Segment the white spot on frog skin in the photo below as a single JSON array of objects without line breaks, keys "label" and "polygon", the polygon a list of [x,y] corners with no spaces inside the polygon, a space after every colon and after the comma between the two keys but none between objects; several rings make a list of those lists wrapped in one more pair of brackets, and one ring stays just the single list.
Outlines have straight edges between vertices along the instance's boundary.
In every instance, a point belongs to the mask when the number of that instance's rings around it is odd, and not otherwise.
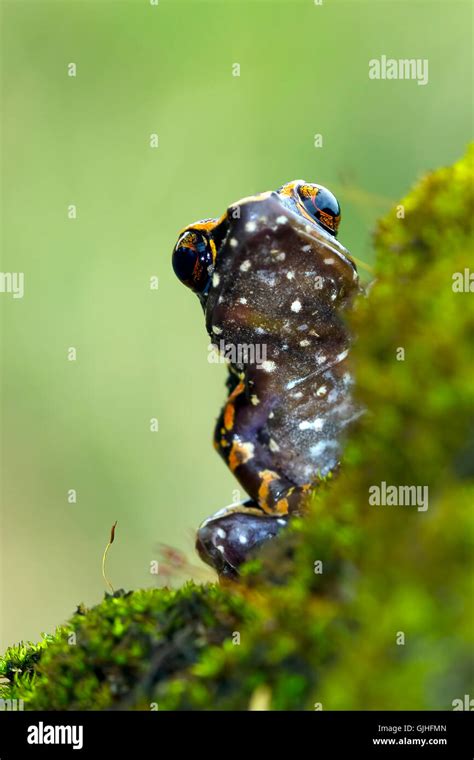
[{"label": "white spot on frog skin", "polygon": [[259,365],[264,371],[269,373],[273,372],[276,368],[276,363],[270,360],[266,360],[260,365]]},{"label": "white spot on frog skin", "polygon": [[311,251],[312,247],[311,245],[306,245],[302,247],[302,251],[304,252],[308,252]]},{"label": "white spot on frog skin", "polygon": [[281,449],[280,448],[276,442],[272,439],[270,439],[269,444],[269,449],[273,452],[277,452]]},{"label": "white spot on frog skin", "polygon": [[298,313],[301,309],[301,303],[299,300],[295,300],[291,305],[291,310],[296,313]]},{"label": "white spot on frog skin", "polygon": [[276,223],[282,225],[280,224],[284,224],[288,222],[288,218],[286,217],[287,216],[281,215],[276,218]]},{"label": "white spot on frog skin", "polygon": [[247,299],[243,297],[239,299],[239,303],[243,305],[246,305],[247,303]]},{"label": "white spot on frog skin", "polygon": [[277,521],[278,525],[286,525],[286,520],[282,520],[280,516]]},{"label": "white spot on frog skin", "polygon": [[292,398],[298,399],[302,397],[303,395],[304,394],[300,391],[296,391],[295,393],[291,394]]},{"label": "white spot on frog skin", "polygon": [[244,272],[246,272],[250,269],[251,265],[251,264],[250,260],[245,260],[240,266],[240,270]]},{"label": "white spot on frog skin", "polygon": [[348,350],[345,350],[336,356],[336,362],[339,362],[344,360],[348,355]]},{"label": "white spot on frog skin", "polygon": [[277,260],[280,261],[284,261],[286,257],[286,253],[284,252],[280,252],[276,257]]},{"label": "white spot on frog skin", "polygon": [[221,528],[218,528],[216,532],[216,535],[221,538],[225,539],[227,535],[225,531]]},{"label": "white spot on frog skin", "polygon": [[234,248],[238,246],[238,240],[235,238],[231,238],[229,241],[230,246]]},{"label": "white spot on frog skin", "polygon": [[328,440],[323,440],[314,445],[310,447],[310,455],[315,458],[319,457],[325,449],[330,448],[338,448],[338,444],[336,441]]},{"label": "white spot on frog skin", "polygon": [[310,341],[306,339],[303,340],[298,344],[302,347],[306,347],[310,345]]},{"label": "white spot on frog skin", "polygon": [[327,387],[324,385],[323,385],[319,387],[316,393],[317,396],[321,397],[327,394]]},{"label": "white spot on frog skin", "polygon": [[290,271],[286,274],[287,279],[291,280],[294,279],[294,272]]},{"label": "white spot on frog skin", "polygon": [[336,389],[332,389],[327,398],[328,402],[331,403],[332,403],[337,400],[337,399],[339,395]]},{"label": "white spot on frog skin", "polygon": [[222,545],[218,545],[217,544],[216,549],[222,553],[224,553],[225,550],[223,546]]},{"label": "white spot on frog skin", "polygon": [[250,221],[246,223],[245,228],[247,232],[252,232],[256,231],[257,227],[257,225],[255,221]]},{"label": "white spot on frog skin", "polygon": [[239,542],[242,544],[246,544],[248,540],[246,536],[242,534],[239,534]]},{"label": "white spot on frog skin", "polygon": [[274,412],[270,412],[269,415],[269,419],[272,419],[274,416]]},{"label": "white spot on frog skin", "polygon": [[302,421],[299,425],[299,430],[303,430],[313,429],[317,431],[321,431],[324,425],[324,420],[321,418],[316,418],[313,422],[307,421]]},{"label": "white spot on frog skin", "polygon": [[216,325],[213,325],[212,330],[214,334],[219,335],[223,332],[222,328]]},{"label": "white spot on frog skin", "polygon": [[276,275],[268,275],[265,281],[267,286],[271,287],[272,288],[276,286]]},{"label": "white spot on frog skin", "polygon": [[316,357],[316,362],[319,364],[323,364],[327,361],[327,357],[325,356],[318,356],[320,357]]},{"label": "white spot on frog skin", "polygon": [[325,258],[324,261],[324,263],[330,265],[335,263],[335,262],[334,258]]},{"label": "white spot on frog skin", "polygon": [[257,395],[253,394],[250,398],[251,402],[254,406],[258,405],[260,402],[259,397],[258,399]]},{"label": "white spot on frog skin", "polygon": [[217,287],[220,281],[220,279],[219,274],[215,272],[213,275],[212,279],[212,283],[213,287]]},{"label": "white spot on frog skin", "polygon": [[[240,463],[245,464],[254,457],[255,451],[255,445],[250,442],[239,442],[239,449]],[[239,441],[239,439],[236,440]]]}]

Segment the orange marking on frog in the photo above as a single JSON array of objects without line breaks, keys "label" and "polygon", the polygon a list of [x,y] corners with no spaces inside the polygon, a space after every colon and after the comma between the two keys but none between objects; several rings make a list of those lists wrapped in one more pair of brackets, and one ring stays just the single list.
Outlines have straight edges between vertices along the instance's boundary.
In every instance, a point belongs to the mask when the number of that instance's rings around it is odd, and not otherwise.
[{"label": "orange marking on frog", "polygon": [[284,186],[279,190],[279,194],[282,196],[287,197],[292,197],[295,186],[295,183],[293,182]]},{"label": "orange marking on frog", "polygon": [[340,220],[340,216],[334,217],[328,214],[321,210],[319,210],[319,213],[321,221],[332,230],[336,231]]},{"label": "orange marking on frog", "polygon": [[217,256],[217,250],[216,245],[213,239],[211,237],[209,240],[212,255],[213,263],[215,263]]},{"label": "orange marking on frog", "polygon": [[229,467],[233,472],[238,466],[247,462],[254,456],[254,444],[249,442],[243,442],[236,438],[233,442],[229,457]]},{"label": "orange marking on frog", "polygon": [[244,392],[245,388],[245,384],[241,381],[237,385],[229,397],[224,411],[224,425],[226,430],[229,431],[233,428],[235,417],[235,408],[234,404],[235,400],[240,394]]},{"label": "orange marking on frog", "polygon": [[228,402],[225,408],[224,415],[224,425],[226,430],[229,431],[231,430],[234,424],[235,414],[235,407],[233,402]]},{"label": "orange marking on frog", "polygon": [[260,505],[264,511],[270,514],[274,512],[268,505],[267,500],[270,493],[270,483],[274,481],[279,479],[279,475],[275,472],[270,470],[264,470],[259,472],[259,476],[262,480],[258,493],[258,501]]},{"label": "orange marking on frog", "polygon": [[288,514],[289,508],[288,498],[281,498],[277,503],[275,508],[278,513],[284,515]]}]

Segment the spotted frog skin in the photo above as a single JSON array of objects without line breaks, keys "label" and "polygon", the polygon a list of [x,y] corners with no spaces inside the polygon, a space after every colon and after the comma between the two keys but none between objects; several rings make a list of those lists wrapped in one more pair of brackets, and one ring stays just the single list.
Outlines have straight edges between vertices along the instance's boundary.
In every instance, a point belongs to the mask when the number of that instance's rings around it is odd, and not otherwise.
[{"label": "spotted frog skin", "polygon": [[353,381],[348,365],[349,334],[343,314],[360,290],[356,266],[348,252],[336,239],[340,216],[339,203],[330,191],[319,185],[296,179],[276,191],[245,198],[231,205],[222,217],[194,223],[181,231],[173,253],[173,267],[180,280],[197,293],[204,311],[208,335],[233,359],[229,365],[228,398],[215,427],[214,445],[250,498],[220,510],[201,524],[196,543],[200,556],[222,576],[236,578],[240,566],[257,547],[282,530],[291,516],[303,512],[306,492],[338,466],[345,429],[360,413],[351,396]]}]

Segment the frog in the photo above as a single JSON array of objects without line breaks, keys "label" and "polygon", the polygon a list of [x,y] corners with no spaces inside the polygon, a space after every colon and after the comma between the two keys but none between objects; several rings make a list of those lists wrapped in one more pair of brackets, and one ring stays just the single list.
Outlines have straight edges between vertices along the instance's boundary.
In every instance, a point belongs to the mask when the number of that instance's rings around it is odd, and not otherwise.
[{"label": "frog", "polygon": [[181,229],[172,253],[172,266],[179,280],[197,295],[203,309],[207,334],[228,361],[228,396],[215,425],[214,446],[248,497],[214,512],[198,528],[196,542],[197,554],[224,579],[239,580],[243,563],[260,552],[260,547],[284,530],[290,521],[307,513],[309,493],[338,470],[348,429],[362,412],[354,398],[354,379],[349,356],[352,338],[346,317],[361,289],[356,262],[337,238],[341,216],[340,204],[334,194],[323,185],[295,179],[277,189],[246,197],[230,205],[222,216],[202,219]]}]

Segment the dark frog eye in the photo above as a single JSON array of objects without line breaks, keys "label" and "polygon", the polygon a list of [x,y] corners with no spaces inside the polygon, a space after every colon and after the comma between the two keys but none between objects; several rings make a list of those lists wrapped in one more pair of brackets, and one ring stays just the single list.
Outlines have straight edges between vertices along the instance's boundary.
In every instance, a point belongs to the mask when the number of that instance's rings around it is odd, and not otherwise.
[{"label": "dark frog eye", "polygon": [[212,240],[198,230],[188,229],[180,236],[172,254],[172,265],[175,273],[182,282],[196,293],[201,294],[206,290],[211,278],[211,272],[210,268],[213,262]]},{"label": "dark frog eye", "polygon": [[301,203],[307,213],[331,234],[336,237],[340,220],[340,206],[335,196],[325,187],[315,184],[304,184],[297,188]]}]

